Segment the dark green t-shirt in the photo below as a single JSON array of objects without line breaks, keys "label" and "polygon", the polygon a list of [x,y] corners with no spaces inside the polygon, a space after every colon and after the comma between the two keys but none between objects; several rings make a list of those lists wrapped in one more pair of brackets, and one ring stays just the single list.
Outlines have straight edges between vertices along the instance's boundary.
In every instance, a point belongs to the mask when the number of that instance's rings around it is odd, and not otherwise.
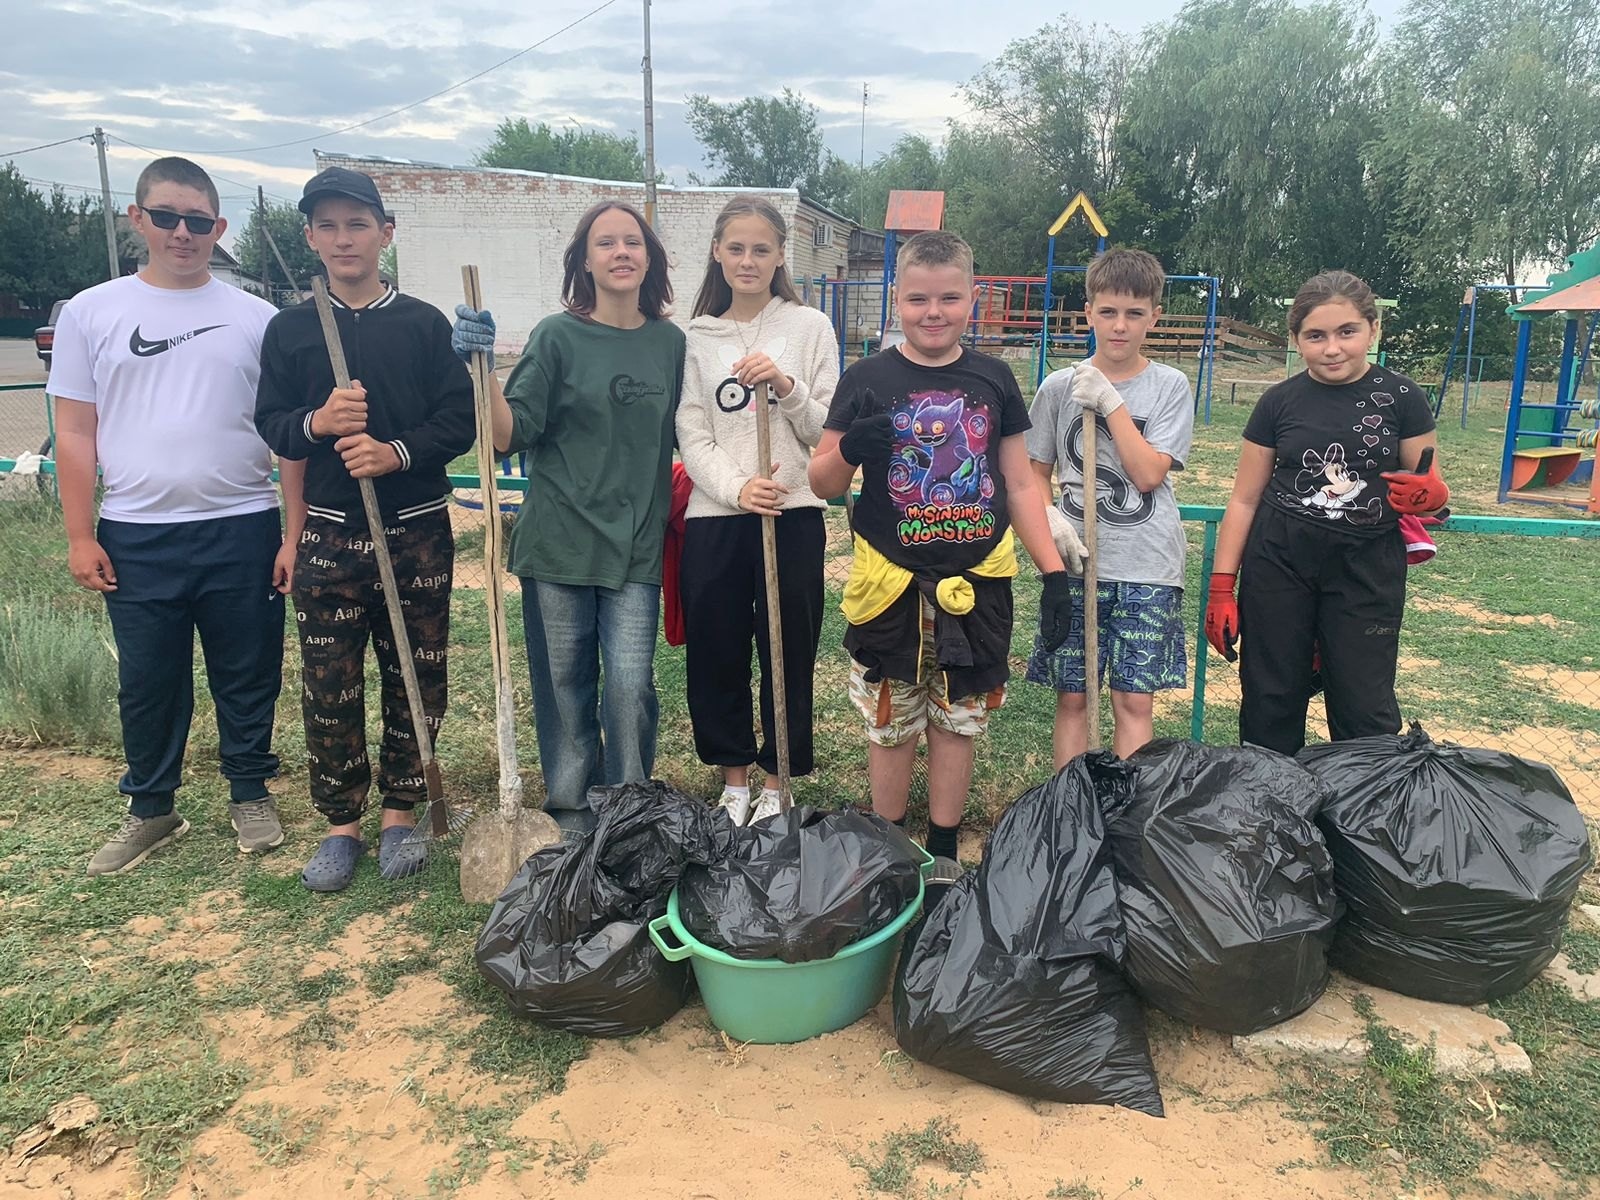
[{"label": "dark green t-shirt", "polygon": [[513,417],[511,452],[527,450],[529,490],[510,537],[509,568],[516,576],[569,585],[617,588],[628,582],[660,583],[663,539],[669,510],[675,411],[682,388],[685,333],[669,320],[648,320],[638,329],[626,330],[600,324],[564,312],[545,318],[534,330],[504,389]]}]

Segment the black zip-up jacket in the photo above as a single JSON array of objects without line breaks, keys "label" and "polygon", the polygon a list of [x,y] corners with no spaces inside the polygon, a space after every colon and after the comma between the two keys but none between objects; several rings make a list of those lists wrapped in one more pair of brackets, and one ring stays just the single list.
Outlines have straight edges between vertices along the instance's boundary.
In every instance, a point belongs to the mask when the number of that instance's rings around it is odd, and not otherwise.
[{"label": "black zip-up jacket", "polygon": [[[405,520],[448,505],[447,464],[472,446],[476,434],[471,375],[450,347],[450,322],[432,305],[391,290],[369,306],[355,311],[333,298],[334,312],[351,378],[360,382],[367,392],[367,434],[396,448],[402,469],[373,479],[379,506],[385,520]],[[335,382],[315,303],[309,300],[275,315],[265,330],[255,416],[257,430],[273,452],[289,460],[306,460],[305,501],[313,515],[361,526],[366,524],[358,486],[334,448],[337,437],[316,438],[311,434],[310,415],[325,403]]]}]

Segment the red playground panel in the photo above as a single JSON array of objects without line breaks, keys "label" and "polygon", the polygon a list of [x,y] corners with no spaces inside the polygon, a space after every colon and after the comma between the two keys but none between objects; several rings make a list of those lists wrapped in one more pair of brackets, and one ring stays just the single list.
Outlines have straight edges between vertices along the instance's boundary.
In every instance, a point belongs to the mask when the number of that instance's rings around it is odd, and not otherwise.
[{"label": "red playground panel", "polygon": [[1581,450],[1557,447],[1517,450],[1513,455],[1511,488],[1516,492],[1531,487],[1555,487],[1565,482],[1574,472],[1582,458]]}]

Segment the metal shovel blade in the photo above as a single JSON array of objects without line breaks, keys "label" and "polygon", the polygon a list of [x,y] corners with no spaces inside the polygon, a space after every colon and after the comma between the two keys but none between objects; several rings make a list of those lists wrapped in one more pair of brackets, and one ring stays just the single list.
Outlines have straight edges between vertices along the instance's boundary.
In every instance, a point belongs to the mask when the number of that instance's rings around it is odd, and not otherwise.
[{"label": "metal shovel blade", "polygon": [[494,902],[529,857],[540,850],[561,843],[562,830],[546,812],[522,807],[509,820],[496,812],[484,813],[468,827],[463,837],[459,853],[459,873],[462,898],[470,903]]}]

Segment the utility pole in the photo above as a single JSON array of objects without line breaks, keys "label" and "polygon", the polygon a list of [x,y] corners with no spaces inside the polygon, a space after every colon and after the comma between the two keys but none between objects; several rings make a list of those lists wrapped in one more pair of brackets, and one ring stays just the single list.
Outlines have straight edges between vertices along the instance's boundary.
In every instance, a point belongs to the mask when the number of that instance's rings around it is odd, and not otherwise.
[{"label": "utility pole", "polygon": [[653,118],[653,87],[651,57],[650,12],[650,0],[643,0],[643,44],[644,50],[642,62],[644,109],[645,217],[653,230],[657,225],[657,197]]},{"label": "utility pole", "polygon": [[862,109],[860,155],[858,163],[857,205],[858,209],[858,221],[864,228],[866,224],[864,208],[864,187],[865,183],[864,170],[866,116],[869,93],[869,84],[864,81],[862,93]]},{"label": "utility pole", "polygon": [[117,251],[114,213],[110,188],[106,152],[106,135],[101,127],[95,126],[93,138],[97,151],[104,221],[109,264],[109,279],[116,279],[120,273],[119,257]]},{"label": "utility pole", "polygon": [[[270,274],[267,253],[267,243],[268,237],[266,219],[266,209],[264,197],[264,187],[258,185],[258,205],[256,214],[258,226],[258,258],[262,290],[262,297],[270,302]],[[292,285],[294,280],[287,281]]]}]

